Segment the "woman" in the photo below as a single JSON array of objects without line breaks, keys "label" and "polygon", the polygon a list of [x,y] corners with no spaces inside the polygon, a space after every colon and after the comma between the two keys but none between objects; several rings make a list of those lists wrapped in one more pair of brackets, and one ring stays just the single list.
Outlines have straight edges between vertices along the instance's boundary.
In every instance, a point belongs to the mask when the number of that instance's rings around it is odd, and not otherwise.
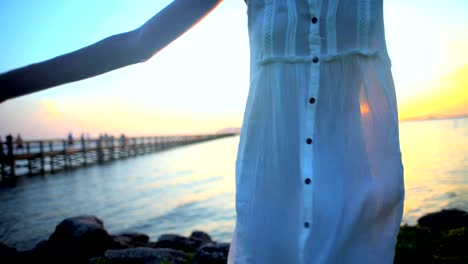
[{"label": "woman", "polygon": [[[392,263],[397,235],[402,215],[404,195],[403,169],[399,144],[397,103],[386,46],[383,19],[383,0],[249,0],[247,4],[251,62],[250,67],[250,87],[239,144],[236,165],[236,222],[228,262],[241,264],[332,263]],[[222,0],[176,0],[138,29],[110,37],[83,49],[43,62],[8,72],[0,76],[1,96],[0,101],[66,83],[83,79],[146,60],[186,31],[216,7]]]}]

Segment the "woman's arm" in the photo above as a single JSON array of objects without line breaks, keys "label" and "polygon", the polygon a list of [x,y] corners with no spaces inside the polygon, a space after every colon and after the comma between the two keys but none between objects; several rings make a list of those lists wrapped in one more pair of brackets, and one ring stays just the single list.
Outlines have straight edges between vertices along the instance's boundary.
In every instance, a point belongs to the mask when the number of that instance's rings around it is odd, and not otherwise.
[{"label": "woman's arm", "polygon": [[176,39],[193,26],[214,9],[223,0],[174,0],[171,4],[157,14],[136,30],[112,36],[86,47],[58,57],[10,71],[0,75],[0,103],[9,99],[39,91],[56,86],[84,79],[105,73],[116,69],[147,60],[163,48]]}]

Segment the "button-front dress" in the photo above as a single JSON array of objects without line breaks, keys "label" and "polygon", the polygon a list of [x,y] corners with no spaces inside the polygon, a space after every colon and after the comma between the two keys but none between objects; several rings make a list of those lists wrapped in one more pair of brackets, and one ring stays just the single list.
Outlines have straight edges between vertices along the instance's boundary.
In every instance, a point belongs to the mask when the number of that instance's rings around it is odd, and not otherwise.
[{"label": "button-front dress", "polygon": [[383,13],[383,0],[248,0],[247,8],[251,58],[250,73],[250,86],[239,143],[236,165],[236,224],[230,248],[229,263],[242,264],[309,264],[332,263],[392,263],[397,236],[403,212],[404,191],[403,170],[399,141],[397,105],[390,61],[386,46]]}]

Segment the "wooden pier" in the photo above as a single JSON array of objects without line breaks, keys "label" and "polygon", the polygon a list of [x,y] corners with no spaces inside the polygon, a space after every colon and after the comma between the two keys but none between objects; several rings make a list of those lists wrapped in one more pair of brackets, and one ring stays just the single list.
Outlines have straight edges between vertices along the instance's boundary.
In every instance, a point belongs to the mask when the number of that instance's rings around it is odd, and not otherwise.
[{"label": "wooden pier", "polygon": [[124,137],[114,138],[113,136],[94,139],[86,139],[82,138],[76,141],[71,141],[66,139],[35,141],[26,141],[20,145],[13,141],[12,136],[7,136],[6,142],[0,142],[0,168],[1,182],[16,179],[17,176],[26,175],[41,175],[84,166],[109,162],[164,150],[176,147],[231,136],[236,134],[230,133],[228,134],[175,136],[137,137],[126,138]]}]

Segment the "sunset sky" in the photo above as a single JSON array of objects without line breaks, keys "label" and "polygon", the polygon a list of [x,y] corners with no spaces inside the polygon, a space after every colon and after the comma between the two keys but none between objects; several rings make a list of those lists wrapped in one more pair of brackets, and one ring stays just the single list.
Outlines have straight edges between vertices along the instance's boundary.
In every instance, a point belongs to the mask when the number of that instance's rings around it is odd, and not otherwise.
[{"label": "sunset sky", "polygon": [[[210,16],[147,62],[117,70],[97,77],[65,85],[8,101],[0,105],[0,135],[21,133],[27,139],[64,137],[69,131],[78,134],[85,132],[95,136],[100,133],[139,135],[210,133],[226,127],[240,127],[248,89],[248,46],[245,5],[242,0],[226,0]],[[396,86],[401,120],[420,117],[468,114],[468,12],[468,0],[385,0],[385,18],[388,49],[392,60],[392,70]],[[138,27],[171,2],[167,0],[41,0],[0,1],[0,72],[48,59],[86,46],[114,34],[132,30]]]}]

